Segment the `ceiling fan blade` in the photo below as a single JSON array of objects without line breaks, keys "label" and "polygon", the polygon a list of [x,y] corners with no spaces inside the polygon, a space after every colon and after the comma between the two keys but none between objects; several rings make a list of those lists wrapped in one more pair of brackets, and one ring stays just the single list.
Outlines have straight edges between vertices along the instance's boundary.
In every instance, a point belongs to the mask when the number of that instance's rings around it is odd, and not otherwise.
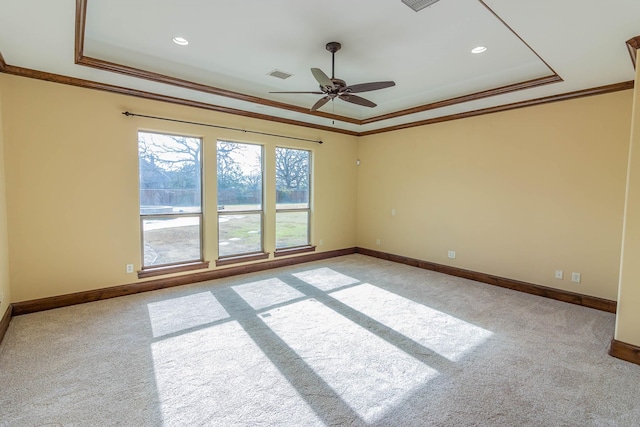
[{"label": "ceiling fan blade", "polygon": [[347,94],[340,94],[339,98],[347,102],[353,103],[359,105],[373,108],[377,106],[377,104],[373,103],[373,102],[361,97],[355,95]]},{"label": "ceiling fan blade", "polygon": [[382,89],[390,87],[395,86],[395,82],[391,81],[382,81],[380,82],[373,82],[353,85],[345,87],[342,92],[354,93],[358,93],[376,90]]},{"label": "ceiling fan blade", "polygon": [[322,88],[327,87],[333,90],[337,87],[335,85],[333,82],[323,71],[318,68],[311,68],[311,71],[313,75],[320,85]]},{"label": "ceiling fan blade", "polygon": [[311,107],[311,111],[315,111],[323,106],[331,99],[329,96],[325,96],[319,100]]},{"label": "ceiling fan blade", "polygon": [[314,91],[313,92],[309,91],[273,91],[268,93],[289,94],[287,93],[294,94],[324,94],[324,92]]}]

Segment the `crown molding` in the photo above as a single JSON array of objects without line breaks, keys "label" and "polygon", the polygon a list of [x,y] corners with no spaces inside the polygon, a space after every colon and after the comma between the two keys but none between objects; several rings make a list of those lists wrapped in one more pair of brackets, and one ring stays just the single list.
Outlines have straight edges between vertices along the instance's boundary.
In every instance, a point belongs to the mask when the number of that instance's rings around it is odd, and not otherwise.
[{"label": "crown molding", "polygon": [[327,126],[262,114],[254,113],[242,110],[149,92],[103,83],[13,66],[5,63],[0,52],[0,72],[13,75],[108,92],[164,102],[229,114],[315,129],[359,137],[405,129],[505,111],[590,96],[605,94],[634,88],[634,81],[630,81],[565,93],[529,100],[444,116],[363,132],[358,132]]},{"label": "crown molding", "polygon": [[[108,84],[8,65],[0,52],[0,72],[25,77],[115,93],[235,115],[354,136],[365,136],[477,116],[577,98],[614,92],[634,88],[634,81],[629,81],[513,103],[391,126],[363,132],[344,130],[339,128],[251,112],[233,108],[154,93]],[[278,108],[283,108],[305,114],[311,113],[305,108],[289,105],[175,78],[93,58],[84,56],[84,36],[86,24],[87,0],[76,0],[76,17],[75,60],[78,64],[167,84],[175,85],[190,89]],[[531,49],[554,74],[549,76],[440,101],[362,120],[315,111],[313,115],[360,125],[369,124],[402,116],[440,108],[563,81],[537,53]],[[625,42],[635,68],[636,53],[640,47],[640,35]],[[481,0],[478,0],[526,45],[530,48],[527,43]]]},{"label": "crown molding", "polygon": [[76,0],[75,32],[75,61],[77,64],[79,59],[83,58],[84,41],[85,33],[86,18],[87,4],[86,0]]},{"label": "crown molding", "polygon": [[550,96],[497,106],[429,119],[363,132],[359,133],[359,136],[365,136],[422,126],[489,114],[517,109],[579,98],[610,93],[634,88],[634,81],[628,81],[619,83]]},{"label": "crown molding", "polygon": [[317,111],[312,111],[308,108],[271,100],[224,89],[149,71],[84,55],[84,45],[86,26],[86,19],[88,0],[76,0],[75,59],[76,64],[165,84],[267,106],[300,113],[358,125],[362,125],[430,110],[527,89],[539,86],[564,81],[533,48],[483,1],[479,1],[494,17],[521,41],[549,70],[552,74],[548,76],[495,88],[426,104],[362,120],[350,117]]},{"label": "crown molding", "polygon": [[[77,64],[98,69],[156,82],[184,88],[210,94],[267,106],[296,112],[306,114],[310,114],[310,110],[307,108],[269,100],[198,83],[140,69],[98,59],[85,56],[76,61]],[[316,111],[311,115],[354,124],[360,124],[358,119]]]},{"label": "crown molding", "polygon": [[6,64],[0,71],[7,74],[30,78],[68,85],[126,95],[185,106],[198,108],[223,113],[247,117],[255,119],[281,123],[354,136],[359,136],[358,132],[351,131],[332,127],[273,116],[245,111],[228,107],[159,94],[88,80],[34,70],[26,68],[13,66]]},{"label": "crown molding", "polygon": [[632,63],[633,63],[634,69],[636,68],[637,52],[640,48],[640,36],[636,36],[626,42],[627,47],[630,54]]},{"label": "crown molding", "polygon": [[423,105],[362,120],[359,124],[368,124],[380,121],[440,108],[451,106],[457,104],[469,102],[481,99],[536,87],[544,85],[564,81],[559,75],[552,75],[544,77],[505,86],[449,99]]},{"label": "crown molding", "polygon": [[84,44],[86,28],[86,19],[88,0],[76,0],[75,39],[75,63],[80,65],[151,81],[175,86],[210,94],[267,106],[296,112],[359,125],[360,120],[349,117],[327,113],[320,111],[311,111],[307,108],[270,100],[220,88],[161,74],[95,58],[84,56]]}]

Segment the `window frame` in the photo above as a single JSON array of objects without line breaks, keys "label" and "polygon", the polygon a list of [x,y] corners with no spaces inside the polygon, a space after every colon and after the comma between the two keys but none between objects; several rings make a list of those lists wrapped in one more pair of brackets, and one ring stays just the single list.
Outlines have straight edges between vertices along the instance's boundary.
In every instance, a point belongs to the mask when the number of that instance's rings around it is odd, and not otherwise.
[{"label": "window frame", "polygon": [[[312,235],[311,230],[312,213],[313,179],[313,173],[312,169],[313,159],[313,151],[309,149],[298,148],[282,146],[276,146],[274,154],[280,149],[303,151],[308,152],[308,173],[307,177],[308,183],[308,199],[306,208],[278,208],[277,195],[277,174],[274,170],[274,179],[276,179],[275,212],[274,245],[275,251],[274,256],[279,256],[310,251],[314,251],[315,247],[311,242]],[[307,212],[307,243],[300,245],[282,247],[278,247],[277,220],[278,213],[292,213],[295,212]]]},{"label": "window frame", "polygon": [[[226,265],[238,262],[258,260],[268,258],[268,254],[265,250],[265,206],[266,194],[265,177],[266,167],[265,156],[266,152],[265,145],[257,142],[242,142],[226,139],[216,139],[216,182],[217,180],[219,171],[217,166],[218,146],[220,142],[242,145],[256,146],[260,148],[260,154],[261,198],[259,210],[241,210],[225,211],[219,209],[219,183],[216,184],[216,205],[217,237],[217,248],[218,256],[216,262],[216,266]],[[220,218],[225,216],[242,215],[256,215],[258,213],[260,217],[260,249],[256,251],[246,252],[224,255],[220,255]]]},{"label": "window frame", "polygon": [[[143,130],[138,128],[137,135],[138,146],[140,143],[140,135],[141,133],[165,136],[175,136],[193,139],[197,139],[200,145],[198,166],[200,183],[199,188],[199,193],[200,207],[199,212],[167,213],[167,214],[156,213],[144,214],[140,211],[141,207],[141,198],[140,177],[138,180],[138,207],[140,231],[141,253],[141,269],[139,272],[139,277],[148,277],[154,275],[152,271],[158,271],[158,274],[167,274],[176,271],[187,269],[207,268],[209,263],[204,260],[204,208],[205,204],[204,183],[204,139],[200,136],[191,136],[177,133]],[[152,219],[183,218],[186,217],[197,217],[199,220],[199,258],[155,265],[145,265],[144,221]],[[140,174],[140,156],[138,152],[138,169]]]}]

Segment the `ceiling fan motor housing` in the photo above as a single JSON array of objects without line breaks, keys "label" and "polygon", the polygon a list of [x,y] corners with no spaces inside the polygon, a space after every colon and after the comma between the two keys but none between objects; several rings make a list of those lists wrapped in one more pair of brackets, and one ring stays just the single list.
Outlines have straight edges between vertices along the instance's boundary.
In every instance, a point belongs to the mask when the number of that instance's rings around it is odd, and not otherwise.
[{"label": "ceiling fan motor housing", "polygon": [[[345,81],[341,79],[336,78],[332,78],[331,80],[334,84],[335,85],[335,89],[329,89],[326,94],[337,94],[343,91],[341,90],[347,86]],[[320,89],[324,91],[327,89],[321,85],[320,84]]]}]

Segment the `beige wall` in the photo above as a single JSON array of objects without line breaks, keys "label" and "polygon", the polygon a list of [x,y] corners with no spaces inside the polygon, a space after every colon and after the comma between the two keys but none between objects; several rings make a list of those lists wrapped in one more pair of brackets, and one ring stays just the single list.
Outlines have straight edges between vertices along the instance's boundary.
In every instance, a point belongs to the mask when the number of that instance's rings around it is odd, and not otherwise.
[{"label": "beige wall", "polygon": [[637,69],[633,109],[633,119],[631,133],[631,143],[629,155],[623,246],[621,265],[618,307],[616,326],[615,339],[636,346],[640,346],[640,224],[640,65]]},{"label": "beige wall", "polygon": [[[632,90],[425,126],[360,138],[359,146],[358,201],[358,246],[614,300],[617,294]],[[582,273],[582,283],[571,282],[571,272]],[[564,280],[554,280],[555,269],[564,269]],[[456,250],[457,259],[447,258],[447,250]]]},{"label": "beige wall", "polygon": [[[313,150],[315,177],[312,239],[317,245],[321,238],[324,243],[319,251],[354,247],[356,242],[357,138],[345,135],[229,115],[7,75],[0,75],[0,89],[3,95],[8,210],[12,301],[16,302],[136,282],[135,274],[125,274],[125,265],[132,262],[138,269],[141,263],[138,199],[137,129],[143,129],[204,137],[205,199],[205,238],[205,259],[213,262],[217,257],[215,182],[215,145],[217,138],[265,144],[267,169],[273,160],[269,155],[278,146],[300,147]],[[248,129],[325,141],[322,145],[197,126],[139,118],[126,118],[121,113],[126,110],[146,114]],[[267,241],[274,236],[273,206],[267,206],[266,249],[272,253],[274,244]],[[275,190],[272,183],[266,190],[272,194]],[[267,182],[274,179],[273,175],[267,175]]]},{"label": "beige wall", "polygon": [[[127,262],[140,266],[136,133],[138,129],[202,136],[205,142],[204,165],[215,165],[215,142],[217,138],[265,144],[267,171],[274,160],[269,155],[277,144],[312,149],[314,154],[315,193],[313,243],[325,242],[319,251],[351,247],[355,245],[615,300],[617,295],[632,91],[627,91],[494,114],[361,138],[268,122],[0,74],[3,113],[9,235],[11,299],[15,302],[136,282],[135,276],[124,273]],[[318,145],[182,124],[121,116],[124,110],[322,140],[326,143]],[[205,215],[205,257],[212,262],[216,257],[216,215]],[[215,212],[215,174],[209,172],[205,177],[206,212]],[[266,242],[271,242],[274,233],[273,206],[267,206]],[[573,271],[582,273],[582,284],[572,284],[570,277]],[[553,279],[555,269],[565,270],[564,280]],[[447,250],[456,250],[456,260],[447,259]],[[274,193],[273,182],[267,186],[267,193]]]},{"label": "beige wall", "polygon": [[9,279],[9,260],[8,247],[7,224],[7,212],[5,184],[4,149],[3,114],[2,103],[3,93],[1,85],[0,88],[0,318],[3,316],[7,309],[11,300],[10,284]]}]

